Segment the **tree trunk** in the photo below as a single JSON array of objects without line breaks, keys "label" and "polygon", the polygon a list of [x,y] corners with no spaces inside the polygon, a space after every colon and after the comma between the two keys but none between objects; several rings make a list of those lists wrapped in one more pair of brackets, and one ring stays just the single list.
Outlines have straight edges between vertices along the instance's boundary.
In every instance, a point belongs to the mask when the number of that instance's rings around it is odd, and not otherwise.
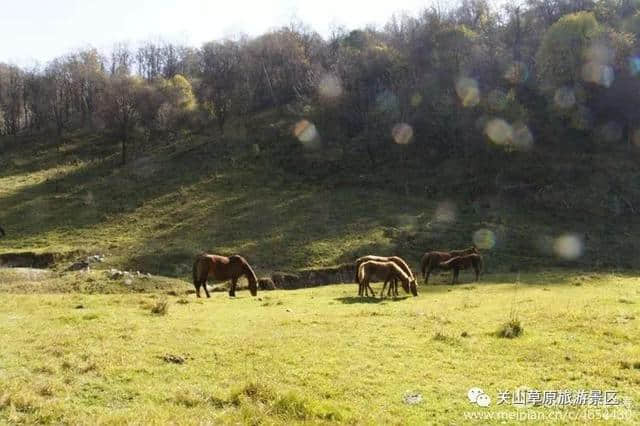
[{"label": "tree trunk", "polygon": [[127,131],[125,130],[122,135],[121,142],[121,153],[122,155],[121,160],[121,164],[124,165],[126,164],[126,160],[127,140]]}]

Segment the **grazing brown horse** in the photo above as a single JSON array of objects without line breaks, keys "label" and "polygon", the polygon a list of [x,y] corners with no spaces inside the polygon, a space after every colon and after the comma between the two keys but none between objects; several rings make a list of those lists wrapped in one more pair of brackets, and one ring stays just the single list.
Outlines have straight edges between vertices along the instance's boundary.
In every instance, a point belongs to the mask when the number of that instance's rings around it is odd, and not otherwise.
[{"label": "grazing brown horse", "polygon": [[403,284],[403,288],[409,287],[410,278],[397,264],[391,261],[385,262],[369,260],[369,261],[362,262],[358,268],[358,277],[359,289],[358,294],[368,296],[369,289],[375,298],[375,294],[370,285],[371,280],[375,278],[384,281],[381,297],[384,297],[384,290],[387,284],[394,279],[400,280]]},{"label": "grazing brown horse", "polygon": [[234,255],[228,257],[211,254],[201,254],[196,257],[193,267],[193,282],[196,289],[197,297],[200,297],[200,287],[203,286],[207,297],[210,297],[207,287],[207,282],[210,277],[215,281],[220,281],[231,280],[231,286],[229,290],[229,296],[234,297],[237,281],[240,276],[246,276],[249,284],[249,290],[254,297],[257,293],[257,278],[254,272],[248,263],[242,256]]},{"label": "grazing brown horse", "polygon": [[[408,264],[401,258],[397,256],[385,257],[381,256],[369,255],[361,257],[356,260],[356,273],[355,282],[359,284],[358,274],[359,266],[364,262],[368,261],[391,262],[395,263],[410,279],[408,286],[402,281],[403,288],[406,293],[411,292],[414,296],[418,296],[417,285],[417,281]],[[391,294],[392,288],[396,296],[398,295],[397,286],[397,281],[395,278],[390,285],[389,290],[389,295]]]},{"label": "grazing brown horse", "polygon": [[454,257],[444,262],[441,262],[438,266],[439,268],[447,270],[453,270],[452,280],[452,284],[456,283],[458,279],[458,274],[461,269],[467,269],[471,267],[475,270],[475,281],[479,280],[479,274],[482,269],[483,263],[482,257],[479,254],[476,253],[463,256]]},{"label": "grazing brown horse", "polygon": [[454,257],[463,256],[471,254],[476,254],[479,252],[474,244],[472,247],[462,250],[455,250],[447,252],[443,251],[431,251],[424,254],[421,260],[421,270],[426,283],[428,283],[429,276],[432,270],[439,268],[440,264]]}]

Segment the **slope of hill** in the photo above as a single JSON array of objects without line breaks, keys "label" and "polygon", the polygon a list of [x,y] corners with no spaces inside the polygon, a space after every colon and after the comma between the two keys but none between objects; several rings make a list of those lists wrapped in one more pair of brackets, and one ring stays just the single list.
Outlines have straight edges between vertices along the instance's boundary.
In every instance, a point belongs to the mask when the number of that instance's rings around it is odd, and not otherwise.
[{"label": "slope of hill", "polygon": [[203,250],[221,253],[243,253],[257,268],[259,273],[345,262],[365,253],[402,254],[416,266],[424,250],[479,245],[484,249],[488,271],[521,270],[547,265],[599,269],[640,267],[636,235],[639,229],[640,185],[634,157],[627,148],[602,156],[570,150],[554,152],[507,153],[490,148],[475,158],[444,159],[434,156],[430,164],[418,164],[417,156],[407,155],[403,163],[370,165],[365,158],[328,159],[317,153],[308,156],[287,133],[289,122],[282,124],[281,139],[262,143],[259,138],[231,137],[224,142],[214,137],[183,135],[152,147],[137,146],[136,158],[121,168],[116,144],[96,135],[72,134],[60,147],[43,140],[3,139],[0,163],[0,222],[8,233],[0,242],[0,253],[28,250],[62,252],[79,250],[106,254],[107,265],[178,277],[188,277],[193,255]]}]

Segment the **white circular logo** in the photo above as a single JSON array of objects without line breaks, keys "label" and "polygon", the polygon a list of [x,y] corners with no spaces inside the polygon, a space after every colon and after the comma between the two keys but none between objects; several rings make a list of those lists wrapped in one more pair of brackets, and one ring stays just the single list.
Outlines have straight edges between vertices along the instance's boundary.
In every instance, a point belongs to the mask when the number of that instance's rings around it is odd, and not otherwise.
[{"label": "white circular logo", "polygon": [[490,398],[488,395],[483,393],[484,394],[478,395],[478,396],[476,400],[477,404],[482,407],[488,407],[490,404],[491,399]]},{"label": "white circular logo", "polygon": [[467,395],[470,402],[475,403],[476,403],[478,396],[484,394],[484,391],[479,388],[475,387],[470,389],[469,390]]},{"label": "white circular logo", "polygon": [[481,407],[487,407],[490,405],[491,399],[482,389],[477,387],[472,387],[474,388],[470,388],[467,394],[469,400],[472,404],[476,404]]}]

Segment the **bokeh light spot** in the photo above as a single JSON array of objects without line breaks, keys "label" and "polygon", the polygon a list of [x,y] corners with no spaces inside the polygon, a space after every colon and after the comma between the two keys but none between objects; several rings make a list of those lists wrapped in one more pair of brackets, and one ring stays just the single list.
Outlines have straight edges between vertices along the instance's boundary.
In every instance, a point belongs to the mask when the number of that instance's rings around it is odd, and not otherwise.
[{"label": "bokeh light spot", "polygon": [[398,144],[405,145],[411,142],[413,135],[413,128],[409,124],[403,123],[398,123],[393,127],[392,132],[392,136],[394,141]]},{"label": "bokeh light spot", "polygon": [[318,146],[320,142],[320,137],[314,124],[308,121],[303,119],[295,124],[293,132],[295,137],[306,147],[310,148],[314,148]]},{"label": "bokeh light spot", "polygon": [[640,57],[636,56],[629,58],[629,68],[632,74],[636,75],[640,74]]},{"label": "bokeh light spot", "polygon": [[90,191],[88,191],[83,198],[84,198],[84,204],[88,206],[90,205],[94,205],[95,203],[93,193]]},{"label": "bokeh light spot", "polygon": [[596,84],[601,85],[605,87],[610,87],[613,82],[614,78],[614,73],[612,67],[608,65],[595,62],[591,61],[584,64],[582,71],[582,76],[585,81]]},{"label": "bokeh light spot", "polygon": [[554,95],[554,102],[557,107],[564,109],[568,109],[574,106],[576,102],[576,98],[573,89],[566,87],[562,87],[557,89]]},{"label": "bokeh light spot", "polygon": [[578,258],[582,255],[583,250],[583,246],[582,241],[578,235],[572,234],[565,234],[555,239],[554,243],[553,248],[555,254],[560,257],[567,260],[574,260]]},{"label": "bokeh light spot", "polygon": [[450,201],[444,201],[439,203],[434,214],[434,221],[439,222],[450,223],[455,221],[456,217],[456,207],[454,203]]},{"label": "bokeh light spot", "polygon": [[480,93],[476,79],[465,77],[461,77],[456,82],[455,87],[457,94],[461,101],[464,107],[472,107],[478,105],[480,98]]},{"label": "bokeh light spot", "polygon": [[411,96],[410,101],[411,106],[415,108],[419,106],[422,102],[423,101],[423,97],[421,94],[417,93]]},{"label": "bokeh light spot", "polygon": [[482,228],[474,232],[473,237],[473,241],[476,247],[480,249],[492,249],[495,245],[496,241],[495,234],[491,230]]},{"label": "bokeh light spot", "polygon": [[343,91],[342,85],[340,80],[335,75],[331,74],[325,74],[321,79],[318,85],[318,89],[320,96],[324,98],[333,99],[338,97],[342,95]]},{"label": "bokeh light spot", "polygon": [[511,126],[503,119],[496,118],[487,122],[485,129],[485,133],[493,143],[500,145],[504,145],[509,143],[512,139],[513,134],[513,130]]}]

